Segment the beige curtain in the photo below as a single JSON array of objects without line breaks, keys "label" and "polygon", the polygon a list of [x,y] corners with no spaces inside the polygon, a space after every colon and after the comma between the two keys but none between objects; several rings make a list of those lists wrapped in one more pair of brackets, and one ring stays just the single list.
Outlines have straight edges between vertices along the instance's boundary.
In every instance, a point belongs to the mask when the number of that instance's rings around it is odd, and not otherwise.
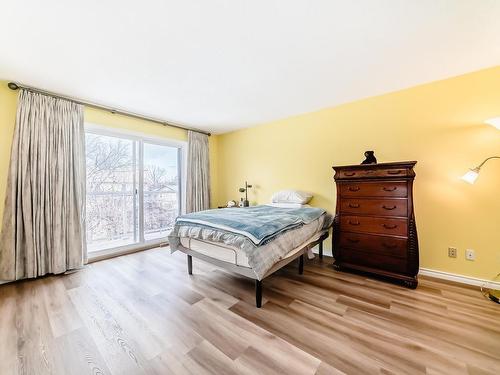
[{"label": "beige curtain", "polygon": [[15,132],[11,153],[10,167],[2,229],[0,237],[0,280],[13,280],[36,277],[50,273],[56,274],[82,267],[86,258],[84,217],[85,181],[85,168],[83,106],[71,102],[32,92],[21,90],[19,94]]},{"label": "beige curtain", "polygon": [[188,144],[187,167],[186,196],[186,209],[187,213],[210,209],[210,187],[209,164],[209,154],[208,135],[192,131],[188,131]]}]

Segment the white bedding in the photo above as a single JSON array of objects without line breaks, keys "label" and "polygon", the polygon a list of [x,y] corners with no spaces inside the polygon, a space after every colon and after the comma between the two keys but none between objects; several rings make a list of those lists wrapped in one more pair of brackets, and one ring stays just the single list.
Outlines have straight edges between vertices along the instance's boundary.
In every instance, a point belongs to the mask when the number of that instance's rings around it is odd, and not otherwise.
[{"label": "white bedding", "polygon": [[[181,243],[184,247],[215,259],[242,267],[251,268],[248,258],[243,250],[235,247],[225,246],[223,244],[207,241],[198,240],[193,238],[182,238]],[[307,241],[291,251],[282,258],[285,259],[293,255],[304,247],[308,243],[313,242],[320,238],[322,234],[327,231],[323,231],[316,234]]]},{"label": "white bedding", "polygon": [[[329,220],[330,216],[324,215],[310,223],[284,233],[274,239],[265,245],[256,247],[251,253],[237,246],[233,246],[219,242],[214,242],[207,239],[203,239],[188,237],[181,237],[180,240],[181,245],[190,250],[195,251],[212,258],[239,266],[249,268],[254,272],[258,279],[261,279],[273,265],[303,249],[305,245],[318,239],[324,232],[325,219]],[[273,257],[271,263],[267,258],[272,254],[281,254],[281,256]]]}]

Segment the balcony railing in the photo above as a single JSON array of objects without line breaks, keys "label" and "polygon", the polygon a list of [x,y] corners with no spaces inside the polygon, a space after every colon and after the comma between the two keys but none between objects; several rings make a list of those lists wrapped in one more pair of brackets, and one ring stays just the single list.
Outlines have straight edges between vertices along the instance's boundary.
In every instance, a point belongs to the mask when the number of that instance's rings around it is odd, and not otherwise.
[{"label": "balcony railing", "polygon": [[[139,234],[138,221],[138,201],[134,192],[94,192],[87,192],[87,236],[88,250],[92,251],[138,243]],[[144,237],[147,241],[166,237],[171,230],[179,211],[177,193],[168,191],[144,191]]]}]

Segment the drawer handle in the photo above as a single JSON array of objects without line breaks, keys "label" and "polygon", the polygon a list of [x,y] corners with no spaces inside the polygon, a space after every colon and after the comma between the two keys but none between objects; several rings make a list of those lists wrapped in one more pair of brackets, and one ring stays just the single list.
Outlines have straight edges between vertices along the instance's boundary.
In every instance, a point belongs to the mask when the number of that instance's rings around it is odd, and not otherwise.
[{"label": "drawer handle", "polygon": [[353,172],[344,172],[344,175],[347,176],[353,176],[357,173]]},{"label": "drawer handle", "polygon": [[348,241],[354,243],[358,243],[359,241],[359,239],[347,238]]},{"label": "drawer handle", "polygon": [[387,224],[382,224],[383,227],[387,229],[393,229],[397,228],[398,225],[394,224],[393,225]]},{"label": "drawer handle", "polygon": [[388,170],[387,173],[391,175],[396,175],[401,173],[403,171],[401,170]]},{"label": "drawer handle", "polygon": [[358,186],[350,186],[349,189],[349,191],[356,192],[354,191],[359,191],[360,189],[360,187]]},{"label": "drawer handle", "polygon": [[394,187],[389,188],[387,187],[383,187],[383,190],[385,191],[392,192],[390,191],[394,191],[398,188],[394,186]]},{"label": "drawer handle", "polygon": [[397,244],[388,244],[384,242],[383,241],[382,245],[387,248],[396,248],[397,246]]},{"label": "drawer handle", "polygon": [[389,207],[385,205],[382,206],[382,207],[387,210],[393,210],[397,208],[397,207],[398,206],[394,205],[390,207]]},{"label": "drawer handle", "polygon": [[349,207],[352,208],[359,208],[360,206],[359,204],[351,203],[349,203]]},{"label": "drawer handle", "polygon": [[358,221],[354,222],[350,220],[347,222],[351,225],[360,225],[360,222]]}]

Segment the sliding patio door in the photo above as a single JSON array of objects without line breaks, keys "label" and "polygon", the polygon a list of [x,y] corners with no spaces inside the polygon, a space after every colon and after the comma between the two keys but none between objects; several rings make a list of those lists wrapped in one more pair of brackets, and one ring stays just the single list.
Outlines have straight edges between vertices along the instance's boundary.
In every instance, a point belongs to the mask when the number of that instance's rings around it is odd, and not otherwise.
[{"label": "sliding patio door", "polygon": [[142,193],[143,199],[142,203],[143,211],[143,234],[144,240],[148,241],[167,237],[173,226],[176,218],[179,214],[180,210],[180,200],[179,196],[180,186],[180,149],[152,143],[144,142],[142,147],[143,163]]},{"label": "sliding patio door", "polygon": [[91,128],[86,130],[86,157],[87,179],[86,214],[87,238],[87,247],[90,254],[102,251],[110,252],[124,250],[165,241],[174,224],[176,218],[182,210],[183,164],[184,144],[180,142],[151,139],[134,135],[115,133],[100,129]]}]

